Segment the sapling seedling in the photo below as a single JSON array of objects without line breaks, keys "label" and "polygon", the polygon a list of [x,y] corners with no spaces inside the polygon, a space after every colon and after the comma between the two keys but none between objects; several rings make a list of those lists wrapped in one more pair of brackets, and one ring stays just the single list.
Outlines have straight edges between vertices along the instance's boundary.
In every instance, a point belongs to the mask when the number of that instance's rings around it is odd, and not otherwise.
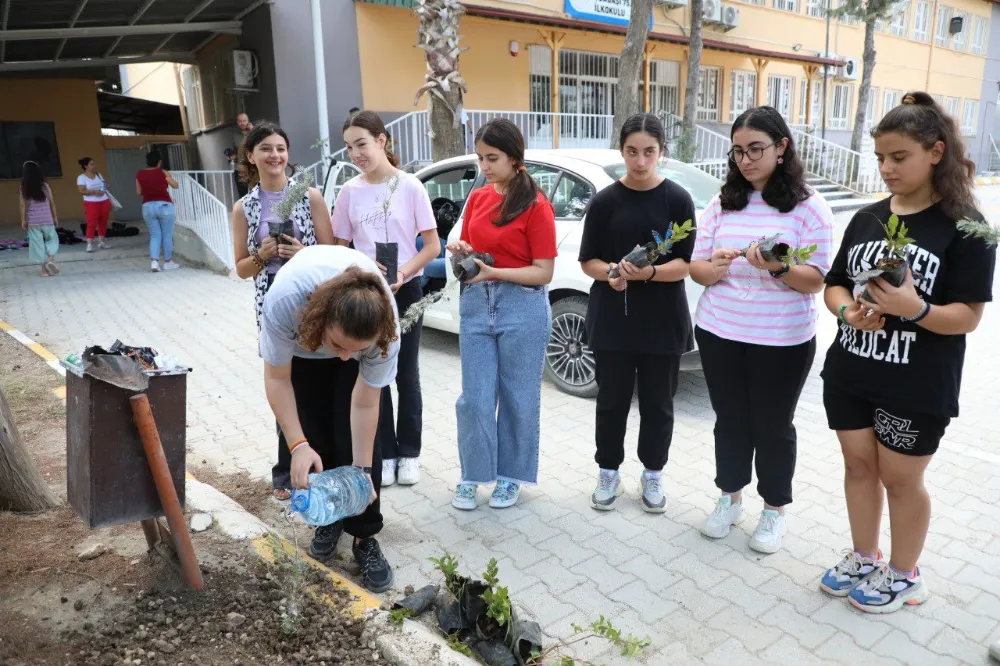
[{"label": "sapling seedling", "polygon": [[458,561],[453,555],[446,551],[440,558],[430,557],[428,559],[443,576],[445,580],[445,587],[457,597],[460,590],[458,568]]},{"label": "sapling seedling", "polygon": [[[881,277],[894,287],[900,287],[905,280],[908,263],[906,259],[906,247],[914,243],[913,239],[908,236],[909,228],[899,218],[896,214],[891,214],[887,223],[880,222],[885,234],[885,240],[886,246],[885,253],[876,263],[872,269],[858,273],[852,280],[858,285],[865,285],[876,277]],[[866,288],[862,295],[864,300],[872,301]]]},{"label": "sapling seedling", "polygon": [[386,280],[391,284],[395,284],[398,278],[398,244],[389,240],[388,226],[391,215],[392,198],[400,185],[400,175],[398,171],[386,184],[386,193],[380,203],[384,241],[375,243],[376,261],[386,269]]},{"label": "sapling seedling", "polygon": [[1000,240],[1000,227],[989,224],[986,220],[974,220],[967,218],[957,221],[956,226],[958,230],[964,232],[965,238],[974,237],[982,239],[988,247],[996,246]]},{"label": "sapling seedling", "polygon": [[760,251],[762,258],[766,261],[778,261],[790,266],[804,263],[810,259],[812,255],[818,248],[816,244],[798,248],[793,248],[789,244],[780,242],[780,233],[769,236],[763,236],[742,250],[738,256],[745,258],[755,242]]},{"label": "sapling seedling", "polygon": [[512,610],[507,587],[499,585],[497,560],[493,557],[488,564],[483,576],[483,581],[487,587],[481,596],[486,605],[486,611],[485,616],[493,621],[496,626],[489,626],[490,623],[477,618],[477,628],[485,634],[494,634],[503,628],[509,634]]},{"label": "sapling seedling", "polygon": [[[621,261],[631,263],[640,269],[651,265],[662,256],[669,253],[673,245],[687,238],[694,229],[693,221],[689,219],[680,224],[674,222],[662,239],[656,229],[652,232],[654,240],[634,249],[625,256]],[[621,276],[619,264],[608,268],[607,274],[609,278],[617,278]]]},{"label": "sapling seedling", "polygon": [[[288,245],[292,243],[284,236],[294,237],[294,230],[291,217],[296,205],[306,197],[309,189],[315,183],[311,172],[297,168],[291,178],[300,177],[289,185],[282,199],[271,208],[278,219],[278,222],[269,223],[268,228],[269,235],[275,238],[279,245]],[[282,258],[280,263],[285,264],[290,259]]]}]

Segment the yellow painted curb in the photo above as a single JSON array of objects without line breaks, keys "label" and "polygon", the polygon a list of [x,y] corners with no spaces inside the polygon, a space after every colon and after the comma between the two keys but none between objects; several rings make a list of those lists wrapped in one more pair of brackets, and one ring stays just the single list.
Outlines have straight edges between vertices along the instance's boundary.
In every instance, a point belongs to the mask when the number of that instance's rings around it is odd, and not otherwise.
[{"label": "yellow painted curb", "polygon": [[58,364],[58,357],[53,354],[42,345],[33,341],[27,336],[5,321],[0,320],[0,332],[5,332],[12,338],[17,341],[30,351],[44,360],[61,376],[65,377],[65,369]]},{"label": "yellow painted curb", "polygon": [[58,358],[39,343],[33,343],[27,347],[41,358],[47,361],[58,361]]},{"label": "yellow painted curb", "polygon": [[0,331],[5,332],[13,329],[13,327],[2,320],[0,320]]},{"label": "yellow painted curb", "polygon": [[58,387],[53,389],[53,393],[59,398],[64,401],[66,400],[66,387],[65,385]]},{"label": "yellow painted curb", "polygon": [[[298,554],[300,559],[323,574],[336,585],[346,590],[353,599],[344,611],[353,619],[362,619],[367,610],[379,608],[382,603],[379,599],[351,581],[341,576],[327,567],[311,558],[300,550]],[[261,558],[270,563],[274,563],[274,554],[272,550],[269,536],[263,536],[253,540],[253,547]],[[292,557],[296,555],[295,546],[284,538],[277,537],[283,550]],[[326,599],[327,603],[333,606],[332,600]]]}]

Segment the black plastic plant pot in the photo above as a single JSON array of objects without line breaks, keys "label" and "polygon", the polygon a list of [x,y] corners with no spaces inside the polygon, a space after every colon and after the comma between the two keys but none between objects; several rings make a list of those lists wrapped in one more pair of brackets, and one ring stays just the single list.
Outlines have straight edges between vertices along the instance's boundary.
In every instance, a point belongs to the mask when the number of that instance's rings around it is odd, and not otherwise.
[{"label": "black plastic plant pot", "polygon": [[452,255],[452,269],[456,279],[463,283],[476,277],[480,272],[480,267],[476,262],[476,258],[488,266],[493,267],[495,261],[493,255],[486,253],[473,253],[471,254],[458,254]]},{"label": "black plastic plant pot", "polygon": [[884,258],[877,263],[877,267],[884,271],[881,277],[895,287],[900,287],[905,280],[908,264],[905,260],[898,258],[894,258],[886,259]]},{"label": "black plastic plant pot", "polygon": [[385,243],[377,242],[375,244],[376,257],[375,258],[378,263],[385,267],[386,271],[386,280],[391,284],[395,284],[398,278],[398,244],[394,242]]},{"label": "black plastic plant pot", "polygon": [[447,594],[441,594],[435,602],[437,622],[442,631],[448,634],[454,634],[459,632],[467,627],[463,621],[461,609],[459,602],[453,599]]},{"label": "black plastic plant pot", "polygon": [[507,636],[508,644],[520,666],[525,666],[531,659],[533,654],[542,653],[542,637],[540,626],[537,622],[529,620],[522,620],[518,615],[517,610],[512,610],[511,629]]},{"label": "black plastic plant pot", "polygon": [[759,247],[762,258],[766,261],[780,261],[787,257],[791,247],[785,243],[774,242],[772,241],[767,248],[763,243]]},{"label": "black plastic plant pot", "polygon": [[482,640],[487,641],[497,637],[505,629],[505,625],[500,625],[497,621],[484,613],[478,616],[475,621],[475,627],[477,636]]},{"label": "black plastic plant pot", "polygon": [[471,627],[475,626],[476,621],[479,616],[485,614],[486,608],[486,604],[482,597],[485,591],[489,589],[488,585],[481,581],[473,580],[465,584],[461,591],[459,598],[463,619],[467,626]]},{"label": "black plastic plant pot", "polygon": [[[273,237],[279,245],[291,245],[290,241],[286,240],[284,236],[294,237],[294,232],[291,220],[283,222],[268,222],[268,234]],[[281,258],[280,261],[282,265],[288,262],[290,258]]]},{"label": "black plastic plant pot", "polygon": [[[656,244],[651,242],[643,246],[637,247],[627,254],[621,261],[631,263],[639,268],[643,268],[649,265],[658,258],[659,254]],[[620,277],[620,268],[617,266],[608,271],[609,277],[614,278]]]},{"label": "black plastic plant pot", "polygon": [[499,640],[485,640],[476,644],[475,649],[487,666],[516,666],[517,662],[514,656],[503,642]]},{"label": "black plastic plant pot", "polygon": [[413,615],[419,615],[428,609],[434,602],[438,594],[440,588],[436,585],[428,585],[416,591],[393,605],[393,610],[402,609],[404,608],[412,611]]}]

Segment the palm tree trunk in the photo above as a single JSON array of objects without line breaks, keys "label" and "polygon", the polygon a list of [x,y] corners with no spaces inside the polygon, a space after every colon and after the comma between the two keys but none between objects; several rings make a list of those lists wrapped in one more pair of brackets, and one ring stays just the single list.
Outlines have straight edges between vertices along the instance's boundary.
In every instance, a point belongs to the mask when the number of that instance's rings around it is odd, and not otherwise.
[{"label": "palm tree trunk", "polygon": [[678,142],[676,158],[682,161],[689,162],[693,161],[696,148],[695,141],[695,130],[697,107],[698,84],[700,73],[700,64],[703,46],[702,29],[703,0],[691,0],[690,4],[691,20],[687,78],[686,82],[682,129],[682,134]]},{"label": "palm tree trunk", "polygon": [[0,511],[30,512],[41,511],[56,506],[58,501],[49,489],[34,463],[32,458],[22,441],[13,420],[13,416],[2,390],[0,390]]},{"label": "palm tree trunk", "polygon": [[871,18],[865,25],[864,44],[861,82],[858,89],[857,107],[851,141],[851,149],[859,153],[865,127],[866,112],[876,60],[875,41],[875,28],[876,18]]},{"label": "palm tree trunk", "polygon": [[441,93],[445,99],[441,99],[437,94],[430,94],[429,126],[432,133],[432,157],[435,162],[452,157],[463,155],[466,151],[461,121],[461,116],[456,113],[461,99],[459,90],[453,87],[448,91]]},{"label": "palm tree trunk", "polygon": [[639,86],[643,69],[645,48],[652,11],[653,0],[633,0],[631,8],[630,20],[619,60],[619,71],[616,90],[613,127],[610,138],[611,148],[619,149],[618,140],[621,129],[628,117],[641,111],[639,100]]}]

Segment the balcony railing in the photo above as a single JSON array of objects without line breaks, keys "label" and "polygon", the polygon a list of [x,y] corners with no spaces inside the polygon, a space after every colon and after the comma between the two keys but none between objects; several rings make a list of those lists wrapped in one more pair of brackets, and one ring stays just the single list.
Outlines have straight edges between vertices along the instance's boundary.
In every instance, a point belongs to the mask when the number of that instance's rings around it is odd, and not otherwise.
[{"label": "balcony railing", "polygon": [[888,191],[879,173],[875,156],[870,154],[866,155],[824,139],[810,132],[792,128],[791,133],[797,149],[807,172],[860,194],[871,194]]}]

